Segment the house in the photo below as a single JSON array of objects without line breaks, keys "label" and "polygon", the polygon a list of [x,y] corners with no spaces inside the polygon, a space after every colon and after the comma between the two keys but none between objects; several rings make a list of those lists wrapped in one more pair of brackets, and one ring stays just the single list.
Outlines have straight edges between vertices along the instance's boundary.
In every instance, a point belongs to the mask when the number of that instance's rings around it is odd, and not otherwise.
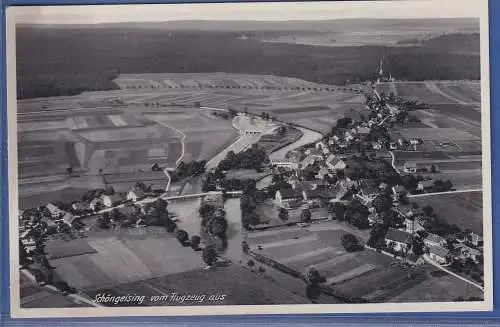
[{"label": "house", "polygon": [[354,140],[354,136],[350,131],[346,131],[344,136],[345,140],[346,141],[348,142]]},{"label": "house", "polygon": [[405,173],[416,173],[417,171],[417,164],[412,162],[408,162],[404,164],[404,168],[403,169]]},{"label": "house", "polygon": [[457,243],[459,244],[454,244],[454,250],[457,256],[461,259],[466,259],[470,258],[471,259],[475,262],[477,263],[480,259],[482,256],[482,252],[476,249],[470,247],[462,243]]},{"label": "house", "polygon": [[371,131],[371,129],[367,127],[358,127],[358,130],[357,130],[360,135],[366,135],[370,133]]},{"label": "house", "polygon": [[106,207],[112,207],[117,205],[121,203],[124,200],[118,194],[115,194],[111,195],[103,195],[101,196],[102,202]]},{"label": "house", "polygon": [[372,143],[372,148],[375,150],[381,150],[382,148],[382,144],[378,142],[372,142],[371,145]]},{"label": "house", "polygon": [[389,228],[386,234],[385,238],[386,246],[396,251],[403,251],[407,249],[408,249],[410,242],[411,236],[412,235],[404,231],[398,230],[393,228]]},{"label": "house", "polygon": [[304,201],[312,202],[317,201],[320,199],[321,193],[316,187],[315,189],[303,190],[302,193],[302,198],[303,196]]},{"label": "house", "polygon": [[335,154],[332,154],[327,158],[326,162],[327,168],[333,171],[335,171],[345,169],[347,166],[345,162],[339,157],[334,155]]},{"label": "house", "polygon": [[365,203],[367,203],[371,202],[376,198],[380,191],[375,187],[371,186],[361,186],[357,194]]},{"label": "house", "polygon": [[100,197],[92,199],[90,203],[89,202],[89,207],[90,209],[95,211],[96,209],[99,205],[103,205],[103,202],[101,198]]},{"label": "house", "polygon": [[389,147],[391,150],[395,150],[398,149],[398,144],[395,142],[390,142]]},{"label": "house", "polygon": [[422,191],[426,191],[434,186],[434,180],[422,180],[424,181],[420,181],[417,186],[417,190]]},{"label": "house", "polygon": [[408,233],[413,234],[419,231],[425,231],[425,229],[422,224],[420,224],[418,220],[410,218],[406,218],[404,222],[405,230]]},{"label": "house", "polygon": [[376,224],[381,223],[383,222],[378,213],[374,212],[371,212],[368,217],[368,221],[370,226],[372,226]]},{"label": "house", "polygon": [[302,194],[296,190],[291,188],[282,188],[276,192],[275,199],[281,206],[285,208],[289,208],[295,206],[297,206],[303,198]]},{"label": "house", "polygon": [[413,145],[418,145],[420,144],[420,140],[416,138],[411,138],[410,140],[410,144]]},{"label": "house", "polygon": [[381,182],[383,183],[380,183],[379,188],[381,191],[385,191],[388,187],[388,183],[387,185],[385,182]]},{"label": "house", "polygon": [[394,201],[395,201],[399,200],[400,196],[405,194],[406,190],[404,186],[400,185],[396,185],[392,187],[392,193]]},{"label": "house", "polygon": [[70,226],[72,226],[72,225],[76,218],[75,216],[69,213],[65,213],[62,218],[62,221],[66,224]]},{"label": "house", "polygon": [[126,199],[135,202],[145,197],[146,195],[146,193],[140,188],[133,188],[133,190],[129,191],[127,194]]},{"label": "house", "polygon": [[441,246],[433,246],[429,248],[429,255],[430,259],[442,265],[448,263],[450,260],[450,254],[449,250]]},{"label": "house", "polygon": [[44,218],[41,219],[42,222],[46,224],[47,232],[56,232],[57,230],[57,223],[50,219],[48,219],[44,217]]},{"label": "house", "polygon": [[320,141],[316,143],[315,146],[317,149],[322,150],[326,148],[327,148],[324,142]]},{"label": "house", "polygon": [[326,176],[330,175],[331,177],[331,175],[328,169],[324,167],[321,167],[318,173],[315,177],[322,180],[326,178]]},{"label": "house", "polygon": [[446,245],[446,240],[438,235],[430,233],[429,233],[427,237],[424,240],[424,244],[430,248],[431,247],[437,247]]},{"label": "house", "polygon": [[468,235],[467,236],[467,243],[469,243],[474,246],[478,247],[483,245],[483,241],[482,237],[472,232]]},{"label": "house", "polygon": [[50,214],[53,219],[57,219],[61,216],[64,215],[64,211],[59,208],[53,204],[51,203],[49,203],[45,206],[50,213]]},{"label": "house", "polygon": [[74,202],[71,206],[72,209],[76,211],[81,211],[86,210],[89,208],[82,203],[80,202]]},{"label": "house", "polygon": [[322,159],[322,155],[312,154],[310,155],[309,155],[300,162],[300,167],[303,169],[313,165]]},{"label": "house", "polygon": [[320,156],[322,155],[322,151],[320,149],[314,148],[310,148],[306,150],[305,150],[304,154],[307,156],[313,155]]},{"label": "house", "polygon": [[345,187],[346,186],[341,183],[337,183],[333,188],[332,187],[331,194],[334,195],[332,200],[329,201],[331,202],[337,202],[343,200],[349,193],[349,189]]}]

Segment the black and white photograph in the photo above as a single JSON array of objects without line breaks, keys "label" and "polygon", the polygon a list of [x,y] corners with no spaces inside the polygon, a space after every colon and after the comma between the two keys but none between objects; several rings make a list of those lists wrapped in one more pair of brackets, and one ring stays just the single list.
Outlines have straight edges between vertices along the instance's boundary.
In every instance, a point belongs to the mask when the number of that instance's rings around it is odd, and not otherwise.
[{"label": "black and white photograph", "polygon": [[14,317],[328,313],[385,312],[486,311],[493,309],[492,273],[489,73],[487,1],[400,0],[392,1],[355,1],[10,7],[7,11],[7,28],[11,310]]}]

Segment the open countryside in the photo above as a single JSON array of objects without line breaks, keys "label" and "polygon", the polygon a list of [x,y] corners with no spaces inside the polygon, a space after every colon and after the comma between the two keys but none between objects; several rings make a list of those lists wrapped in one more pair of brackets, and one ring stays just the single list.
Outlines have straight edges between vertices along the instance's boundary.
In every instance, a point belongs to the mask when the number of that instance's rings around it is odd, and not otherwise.
[{"label": "open countryside", "polygon": [[[24,288],[44,295],[49,303],[42,303],[22,292],[23,307],[223,305],[449,302],[484,301],[482,124],[477,21],[457,20],[447,30],[438,19],[432,23],[411,21],[394,23],[382,36],[369,21],[359,25],[359,32],[303,31],[277,31],[201,31],[172,26],[160,28],[19,27],[19,88],[17,112],[18,129],[19,233],[20,272]],[[25,50],[29,39],[40,47],[67,40],[80,31],[92,54],[84,59],[69,46],[63,51],[73,55],[77,74],[51,50],[35,58]],[[144,295],[146,300],[129,304],[98,301],[100,294],[118,297],[131,294]],[[46,74],[35,63],[50,55],[55,75]],[[217,294],[212,298],[179,300],[178,294]],[[229,61],[211,42],[227,44]],[[171,47],[151,52],[159,38]],[[428,67],[415,52],[429,59]]]}]

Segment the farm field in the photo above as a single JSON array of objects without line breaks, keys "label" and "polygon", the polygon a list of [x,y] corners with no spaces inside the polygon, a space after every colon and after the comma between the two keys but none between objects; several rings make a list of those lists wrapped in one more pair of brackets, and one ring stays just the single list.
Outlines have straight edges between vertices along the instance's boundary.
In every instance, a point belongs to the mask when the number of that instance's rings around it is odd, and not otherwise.
[{"label": "farm field", "polygon": [[[140,74],[128,75],[120,75],[116,81],[125,90],[111,91],[120,94],[125,103],[136,105],[161,106],[169,106],[198,107],[223,109],[232,108],[241,111],[245,110],[252,113],[259,114],[266,112],[284,121],[297,123],[322,132],[328,132],[338,118],[342,118],[346,111],[361,111],[365,109],[364,98],[356,88],[322,85],[291,78],[261,75],[213,74]],[[131,95],[140,92],[144,91],[144,97],[139,98]]]},{"label": "farm field", "polygon": [[379,91],[388,93],[393,92],[397,96],[420,101],[430,104],[450,104],[473,105],[478,105],[480,102],[480,81],[426,81],[424,82],[391,82],[383,83],[377,86]]},{"label": "farm field", "polygon": [[48,308],[61,307],[63,308],[90,307],[90,305],[83,303],[77,303],[59,293],[37,285],[35,285],[25,276],[21,272],[20,277],[20,306],[23,308]]},{"label": "farm field", "polygon": [[109,287],[117,284],[147,279],[191,270],[205,266],[200,254],[188,247],[184,247],[171,235],[161,228],[148,227],[140,230],[122,230],[114,232],[104,231],[95,231],[84,241],[97,252],[58,259],[50,260],[51,265],[56,267],[55,271],[60,277],[74,287],[80,289]]},{"label": "farm field", "polygon": [[428,269],[427,272],[428,276],[426,280],[412,287],[400,294],[390,300],[390,302],[402,303],[405,302],[440,302],[449,301],[458,297],[466,298],[473,297],[477,297],[481,298],[485,295],[478,289],[473,287],[450,275],[436,274],[436,270]]},{"label": "farm field", "polygon": [[457,224],[462,230],[469,229],[478,234],[483,235],[483,227],[482,223],[483,219],[483,207],[482,192],[471,192],[455,194],[447,194],[427,196],[411,198],[411,201],[416,203],[420,206],[429,205],[433,207],[435,213],[440,217],[444,219],[451,224]]},{"label": "farm field", "polygon": [[[243,305],[300,304],[308,303],[306,298],[295,294],[271,281],[234,264],[228,266],[207,270],[197,269],[172,275],[117,285],[107,288],[95,290],[87,290],[86,294],[92,297],[99,293],[104,293],[116,296],[131,294],[138,294],[145,295],[146,299],[142,305],[148,306],[195,305]],[[168,300],[164,301],[151,301],[151,296],[169,295],[175,292],[180,295],[188,294],[207,295],[203,301],[192,301],[182,303]],[[208,296],[214,294],[220,296],[225,295],[223,299],[210,301]]]},{"label": "farm field", "polygon": [[[448,130],[440,133],[450,134],[450,127],[470,135],[474,135],[477,139],[481,139],[481,106],[480,81],[426,81],[424,82],[394,82],[382,83],[376,87],[381,92],[392,92],[396,95],[407,99],[419,101],[430,105],[430,109],[420,110],[415,110],[412,114],[417,116],[423,123],[430,127],[427,133],[437,133],[435,131]],[[457,135],[457,140],[462,140],[465,135]]]},{"label": "farm field", "polygon": [[[465,283],[456,278],[437,280],[433,280],[428,273],[430,267],[424,266],[416,268],[404,268],[393,258],[368,249],[359,252],[349,253],[345,251],[341,244],[341,236],[347,232],[337,222],[329,222],[305,228],[284,228],[248,233],[249,245],[254,252],[265,256],[281,263],[299,272],[305,272],[311,266],[315,266],[326,279],[329,285],[343,294],[352,297],[360,297],[372,302],[397,302],[399,296],[411,301],[419,300],[418,288],[427,286],[420,286],[424,281],[428,285],[434,283],[439,291],[448,293],[459,292],[454,288],[465,289]],[[346,224],[345,228],[356,235],[362,244],[368,237],[370,233],[357,232]],[[428,296],[440,298],[441,294],[435,293]],[[412,294],[407,290],[416,290]]]}]

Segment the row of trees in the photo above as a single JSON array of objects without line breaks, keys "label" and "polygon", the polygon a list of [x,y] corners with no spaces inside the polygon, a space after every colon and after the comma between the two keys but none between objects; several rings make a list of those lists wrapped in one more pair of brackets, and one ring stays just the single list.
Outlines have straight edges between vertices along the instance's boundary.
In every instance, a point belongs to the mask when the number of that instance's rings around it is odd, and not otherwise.
[{"label": "row of trees", "polygon": [[251,147],[237,154],[233,151],[228,152],[227,156],[218,164],[218,169],[223,170],[228,170],[241,168],[242,169],[255,169],[260,172],[262,165],[266,164],[269,160],[267,155],[264,149],[258,147],[258,146],[255,142]]},{"label": "row of trees", "polygon": [[186,163],[181,161],[174,171],[170,172],[170,176],[173,183],[174,182],[192,176],[198,176],[202,174],[206,171],[206,160],[201,160],[199,161],[193,161]]}]

